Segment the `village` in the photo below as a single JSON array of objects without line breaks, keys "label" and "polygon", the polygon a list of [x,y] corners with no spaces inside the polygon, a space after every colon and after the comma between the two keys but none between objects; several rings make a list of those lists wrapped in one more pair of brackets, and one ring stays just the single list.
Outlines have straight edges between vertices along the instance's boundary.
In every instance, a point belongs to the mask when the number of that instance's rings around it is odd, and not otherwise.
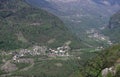
[{"label": "village", "polygon": [[38,61],[45,61],[50,59],[54,59],[58,57],[62,59],[62,58],[66,58],[70,56],[69,53],[71,49],[68,45],[64,45],[60,47],[55,48],[53,49],[54,48],[49,48],[45,46],[37,46],[38,45],[25,49],[21,49],[8,52],[3,51],[1,52],[0,53],[1,58],[2,56],[2,61],[1,59],[2,64],[0,66],[0,70],[2,70],[6,72],[9,72],[16,71],[18,68],[16,64],[16,63],[21,64],[21,63],[26,64],[30,64],[23,69],[21,70],[27,70],[32,67],[33,67],[35,63],[35,60],[37,57]]},{"label": "village", "polygon": [[0,56],[1,55],[11,55],[12,56],[12,60],[16,62],[20,62],[20,59],[25,57],[32,56],[42,56],[40,55],[44,56],[53,57],[59,57],[57,56],[61,57],[65,56],[63,57],[67,56],[65,57],[70,56],[69,53],[69,52],[71,48],[69,46],[65,45],[64,45],[63,46],[52,49],[53,48],[48,48],[45,46],[34,46],[30,48],[26,49],[22,49],[14,51],[8,53],[4,52],[1,52]]},{"label": "village", "polygon": [[102,41],[106,41],[108,45],[112,45],[113,44],[110,40],[109,37],[106,36],[102,34],[97,30],[93,28],[91,29],[86,31],[86,32],[88,35],[88,37],[94,39]]}]

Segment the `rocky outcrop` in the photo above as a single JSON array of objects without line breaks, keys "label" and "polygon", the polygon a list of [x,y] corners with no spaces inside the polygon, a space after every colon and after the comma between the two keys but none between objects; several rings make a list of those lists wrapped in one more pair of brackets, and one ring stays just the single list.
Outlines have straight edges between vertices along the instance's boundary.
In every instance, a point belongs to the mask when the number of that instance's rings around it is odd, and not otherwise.
[{"label": "rocky outcrop", "polygon": [[102,72],[102,77],[108,77],[108,74],[112,74],[110,75],[115,76],[116,72],[116,71],[115,67],[111,66],[113,67],[103,69]]}]

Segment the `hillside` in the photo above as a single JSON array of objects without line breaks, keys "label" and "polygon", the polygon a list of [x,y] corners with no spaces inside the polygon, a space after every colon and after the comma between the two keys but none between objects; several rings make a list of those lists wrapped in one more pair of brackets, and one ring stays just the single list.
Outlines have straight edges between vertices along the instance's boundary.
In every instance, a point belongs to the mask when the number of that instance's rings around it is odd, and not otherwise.
[{"label": "hillside", "polygon": [[[30,5],[25,2],[27,0],[0,0],[0,77],[102,77],[101,74],[104,69],[112,67],[116,72],[117,73],[113,76],[116,77],[120,77],[120,45],[115,45],[105,49],[102,47],[98,47],[96,43],[93,41],[96,40],[92,38],[89,41],[87,35],[81,35],[82,33],[95,34],[99,32],[100,31],[95,30],[94,28],[90,28],[90,32],[88,27],[81,24],[79,17],[84,16],[85,15],[79,15],[75,14],[72,18],[69,14],[70,19],[74,19],[73,22],[71,22],[65,19],[63,19],[69,22],[69,23],[65,22],[68,24],[73,27],[66,27],[62,21],[59,18],[43,9],[34,7]],[[105,29],[106,36],[111,35],[110,37],[117,41],[119,38],[119,29],[120,31],[119,24],[119,12],[111,17],[110,23],[106,30]],[[56,1],[54,0],[38,0],[42,2],[40,7],[50,8],[48,7],[52,8],[48,1]],[[77,29],[78,34],[75,35],[79,36],[84,40],[77,39],[68,29],[72,29],[76,30]],[[64,3],[68,3],[72,1],[72,2],[75,0],[69,0],[63,1],[64,0],[59,0],[57,1],[61,1]],[[104,41],[99,41],[101,46],[106,42]],[[88,40],[89,45],[89,47],[86,47],[86,40]],[[89,21],[85,22],[88,25],[92,22]],[[105,19],[103,18],[98,14],[97,14],[99,18]],[[89,17],[91,18],[94,14],[95,13],[91,12],[93,14]],[[78,25],[82,25],[81,28],[77,27]],[[100,37],[105,38],[100,33]],[[96,24],[94,20],[96,19],[92,18],[93,19],[92,21]],[[87,18],[86,15],[84,21],[86,21]],[[85,1],[83,0],[79,0],[84,3]],[[74,29],[75,23],[76,25],[76,29]],[[107,77],[112,77],[110,72],[110,75]],[[93,46],[93,45],[97,48],[90,47]],[[117,37],[113,36],[117,34]],[[47,3],[47,5],[43,5]],[[86,10],[82,13],[86,12]],[[77,17],[79,18],[75,19]],[[90,0],[85,0],[88,1]],[[72,8],[71,11],[73,10]],[[92,23],[91,26],[92,27]]]},{"label": "hillside", "polygon": [[104,34],[110,37],[110,40],[114,42],[115,43],[120,43],[120,11],[118,12],[111,17],[109,23],[109,24],[105,30],[104,28]]},{"label": "hillside", "polygon": [[[65,26],[71,31],[79,38],[83,41],[90,46],[95,48],[98,47],[103,46],[104,43],[104,47],[108,45],[106,42],[107,41],[100,40],[102,39],[90,38],[88,33],[87,32],[94,29],[98,31],[95,33],[99,33],[101,36],[100,32],[102,31],[100,29],[106,26],[106,24],[108,24],[109,19],[111,15],[118,11],[120,9],[119,6],[120,6],[119,4],[119,0],[26,0],[30,5],[35,6],[39,8],[42,8],[56,15],[61,18],[62,21],[66,24]],[[44,1],[44,6],[41,6],[41,3],[42,5]],[[105,37],[107,37],[106,35]]]},{"label": "hillside", "polygon": [[120,5],[120,0],[92,0],[99,4],[106,5],[113,5],[111,6],[116,5]]},{"label": "hillside", "polygon": [[71,42],[77,45],[78,46],[75,46],[72,44],[74,47],[80,47],[79,43],[76,38],[72,35],[64,25],[64,23],[57,17],[52,14],[45,11],[41,9],[37,9],[29,5],[23,0],[0,0],[0,49],[7,50],[13,49],[24,48],[28,47],[32,45],[44,45],[52,47],[55,47],[63,45],[64,43],[68,41],[73,41]]},{"label": "hillside", "polygon": [[78,60],[80,59],[74,61],[74,63],[75,63],[79,66],[76,68],[79,68],[75,70],[70,77],[120,77],[120,44],[116,44],[116,45],[111,46],[102,50],[99,52],[91,53],[95,55],[92,57],[88,57],[90,58],[86,61],[82,60]]},{"label": "hillside", "polygon": [[82,77],[120,77],[120,45],[114,45],[110,47],[105,49],[100,52],[97,52],[95,57],[92,58],[87,61],[81,66],[80,67],[79,66],[80,70],[75,72],[75,75],[77,75],[73,77],[79,77],[77,76]]}]

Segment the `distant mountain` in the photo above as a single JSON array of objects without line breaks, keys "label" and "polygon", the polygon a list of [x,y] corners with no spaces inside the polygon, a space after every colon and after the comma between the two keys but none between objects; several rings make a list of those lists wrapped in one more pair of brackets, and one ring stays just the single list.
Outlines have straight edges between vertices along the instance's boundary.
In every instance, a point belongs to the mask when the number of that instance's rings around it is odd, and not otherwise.
[{"label": "distant mountain", "polygon": [[[75,46],[76,43],[79,48],[80,46],[78,45],[80,45],[76,38],[72,35],[64,25],[64,24],[59,18],[48,12],[44,10],[35,8],[29,5],[23,0],[0,0],[0,51],[1,49],[5,50],[9,50],[13,49],[24,48],[34,45],[44,45],[52,47],[55,47],[63,45],[65,42],[70,41],[73,43],[75,43],[71,45]],[[43,3],[44,5],[44,2]]]},{"label": "distant mountain", "polygon": [[29,0],[25,0],[29,3],[32,3],[32,5],[40,6],[41,7],[54,9],[54,6],[52,4],[45,0],[34,0],[36,1],[31,0],[27,1]]},{"label": "distant mountain", "polygon": [[88,36],[86,32],[87,31],[91,29],[95,29],[99,30],[102,27],[106,26],[106,24],[108,24],[110,16],[117,12],[119,10],[120,10],[119,0],[27,0],[30,4],[36,6],[35,4],[33,4],[34,2],[39,3],[41,3],[43,1],[48,1],[44,4],[47,6],[47,5],[50,6],[46,3],[48,2],[50,4],[51,4],[54,9],[44,7],[41,7],[41,5],[37,5],[38,6],[37,7],[45,9],[50,12],[60,17],[67,25],[66,25],[71,31],[75,33],[77,37],[81,39],[85,42],[89,43],[96,46],[97,45],[92,43],[94,42],[95,44],[95,42],[99,44],[100,43],[102,42],[100,40],[99,42],[93,39],[88,38]]},{"label": "distant mountain", "polygon": [[[68,12],[71,12],[75,14],[76,12],[79,13],[83,13],[81,12],[85,11],[85,15],[87,11],[91,12],[92,11],[96,13],[96,15],[99,11],[100,13],[98,14],[102,14],[101,11],[106,15],[108,15],[104,13],[107,12],[109,14],[111,14],[112,12],[112,14],[116,11],[118,11],[119,7],[118,9],[120,3],[120,1],[118,0],[44,0],[47,1],[51,4],[55,6],[52,6],[56,8],[60,11],[68,14]],[[39,3],[41,3],[40,0],[39,1]],[[35,2],[37,1],[32,1]],[[104,6],[105,5],[107,6]],[[81,10],[82,9],[84,10]]]},{"label": "distant mountain", "polygon": [[[90,1],[97,2],[95,3],[105,5],[108,4],[113,5],[117,4],[120,5],[120,0],[89,0]],[[83,0],[47,0],[45,1],[52,2],[61,2],[65,3],[74,2],[79,2]],[[88,0],[84,0],[87,1],[88,1]]]},{"label": "distant mountain", "polygon": [[105,5],[109,4],[110,5],[120,5],[120,0],[92,0],[95,2],[99,4]]},{"label": "distant mountain", "polygon": [[[120,0],[25,0],[28,2],[32,5],[42,8],[43,8],[49,11],[63,19],[64,22],[64,19],[69,21],[73,21],[75,23],[81,24],[76,26],[79,26],[80,28],[80,25],[83,26],[92,27],[98,26],[106,24],[106,23],[111,15],[118,11],[119,9],[120,11],[120,4],[119,6]],[[90,25],[88,25],[84,23],[88,23]],[[81,22],[77,23],[79,22],[77,21],[83,21],[80,23]],[[86,22],[89,20],[91,22]],[[96,22],[96,24],[92,24],[95,22]],[[44,2],[44,6],[42,6],[43,4]],[[106,5],[103,5],[104,4]],[[52,9],[53,8],[55,9]],[[99,24],[100,23],[102,24]]]},{"label": "distant mountain", "polygon": [[45,1],[52,2],[61,2],[66,3],[79,1],[80,0],[47,0]]}]

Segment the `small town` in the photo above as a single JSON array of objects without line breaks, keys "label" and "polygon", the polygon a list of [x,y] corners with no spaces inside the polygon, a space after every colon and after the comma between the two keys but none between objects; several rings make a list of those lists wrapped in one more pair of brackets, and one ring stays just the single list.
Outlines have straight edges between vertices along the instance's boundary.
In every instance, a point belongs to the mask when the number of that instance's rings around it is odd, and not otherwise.
[{"label": "small town", "polygon": [[19,58],[20,59],[23,57],[31,56],[35,56],[44,55],[50,57],[55,57],[60,56],[58,57],[67,56],[71,56],[69,55],[70,47],[65,45],[66,46],[57,47],[56,49],[48,48],[45,46],[33,46],[32,48],[28,49],[22,49],[7,53],[8,52],[1,52],[0,56],[1,55],[12,55],[12,57],[13,55],[12,60],[15,61],[19,62]]},{"label": "small town", "polygon": [[110,38],[100,33],[99,32],[99,31],[93,28],[91,29],[86,31],[86,33],[87,33],[89,38],[91,38],[102,41],[106,41],[108,45],[112,45],[113,43],[108,39]]},{"label": "small town", "polygon": [[[71,56],[69,54],[71,48],[69,46],[65,45],[63,45],[63,46],[52,49],[53,48],[49,48],[45,46],[34,46],[30,48],[26,49],[22,49],[16,50],[10,52],[6,52],[4,51],[0,52],[0,56],[4,56],[2,60],[2,62],[5,64],[1,65],[0,71],[1,70],[2,70],[6,72],[10,72],[15,71],[19,68],[16,67],[16,63],[21,64],[21,63],[26,64],[30,64],[30,67],[29,65],[25,68],[21,70],[27,70],[32,67],[33,67],[35,62],[35,58],[37,58],[43,61],[56,58],[58,57],[60,58],[67,57]],[[10,57],[8,60],[7,57]]]}]

